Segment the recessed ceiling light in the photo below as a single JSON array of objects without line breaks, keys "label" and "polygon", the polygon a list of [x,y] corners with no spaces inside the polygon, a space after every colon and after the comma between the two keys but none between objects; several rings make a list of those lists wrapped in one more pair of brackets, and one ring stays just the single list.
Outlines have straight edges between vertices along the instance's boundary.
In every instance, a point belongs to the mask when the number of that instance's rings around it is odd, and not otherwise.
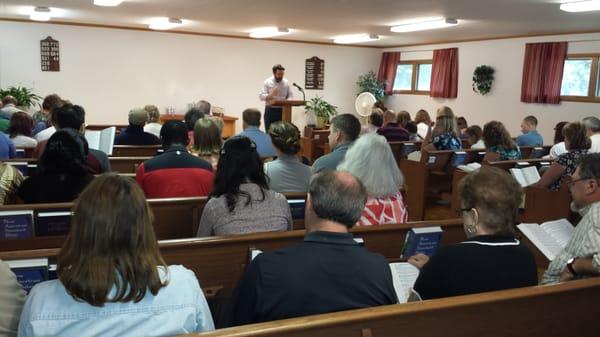
[{"label": "recessed ceiling light", "polygon": [[588,0],[586,1],[580,1],[564,3],[560,5],[560,9],[567,12],[580,12],[593,11],[600,10],[600,0]]},{"label": "recessed ceiling light", "polygon": [[121,4],[123,0],[94,0],[93,3],[98,6],[111,6],[109,7],[117,6]]},{"label": "recessed ceiling light", "polygon": [[337,44],[344,44],[359,43],[375,41],[379,40],[381,38],[377,35],[361,34],[356,34],[352,35],[348,35],[340,36],[334,38],[333,42]]},{"label": "recessed ceiling light", "polygon": [[51,17],[51,12],[50,8],[46,7],[35,7],[33,11],[30,15],[30,19],[32,20],[39,21],[49,21]]},{"label": "recessed ceiling light", "polygon": [[149,28],[155,30],[166,30],[174,28],[179,26],[183,24],[183,23],[181,19],[173,18],[168,18],[165,17],[161,18],[153,19],[149,25]]},{"label": "recessed ceiling light", "polygon": [[275,27],[262,27],[264,28],[259,28],[255,29],[250,32],[249,36],[253,38],[266,38],[278,36],[285,35],[290,33],[290,30],[287,28]]},{"label": "recessed ceiling light", "polygon": [[444,19],[431,20],[411,23],[394,26],[389,29],[393,32],[411,32],[415,31],[435,29],[448,27],[457,25],[459,21],[455,19],[443,18]]}]

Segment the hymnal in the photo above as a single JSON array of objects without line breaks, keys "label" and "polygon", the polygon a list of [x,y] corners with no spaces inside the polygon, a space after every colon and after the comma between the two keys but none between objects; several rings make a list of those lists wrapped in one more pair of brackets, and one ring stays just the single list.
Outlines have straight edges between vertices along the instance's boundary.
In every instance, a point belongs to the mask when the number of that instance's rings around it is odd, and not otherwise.
[{"label": "hymnal", "polygon": [[522,168],[511,168],[510,171],[512,175],[522,187],[526,187],[531,185],[537,183],[541,178],[537,169],[534,165]]},{"label": "hymnal", "polygon": [[67,235],[69,231],[71,223],[72,211],[60,211],[58,212],[41,212],[37,213],[35,224],[35,230],[36,236],[44,236]]},{"label": "hymnal", "polygon": [[88,142],[89,148],[101,151],[108,155],[112,155],[113,151],[114,142],[116,131],[116,127],[113,126],[100,131],[90,130],[85,130],[85,137]]},{"label": "hymnal", "polygon": [[297,219],[304,219],[305,213],[305,200],[303,199],[289,199],[288,202],[290,209],[292,217],[292,219],[296,220]]},{"label": "hymnal", "polygon": [[572,235],[574,228],[572,224],[566,219],[557,220],[546,222],[540,225],[533,223],[524,223],[517,225],[518,229],[544,254],[549,261],[554,260],[556,256],[562,251],[569,241]]},{"label": "hymnal", "polygon": [[418,253],[421,253],[430,256],[434,254],[438,247],[441,241],[443,230],[438,225],[433,227],[412,228],[407,234],[401,256],[403,258],[408,258]]},{"label": "hymnal", "polygon": [[15,274],[18,281],[27,293],[37,284],[48,279],[48,258],[38,258],[36,259],[31,259],[13,260],[5,261],[10,267]]},{"label": "hymnal", "polygon": [[34,235],[33,224],[33,210],[28,210],[26,211],[4,211],[0,212],[0,239],[20,239],[32,237]]}]

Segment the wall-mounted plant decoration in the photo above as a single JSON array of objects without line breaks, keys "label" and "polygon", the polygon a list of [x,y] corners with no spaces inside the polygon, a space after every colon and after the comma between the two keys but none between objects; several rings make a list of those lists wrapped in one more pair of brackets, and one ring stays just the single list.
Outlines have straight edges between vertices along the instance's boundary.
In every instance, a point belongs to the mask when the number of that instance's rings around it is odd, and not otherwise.
[{"label": "wall-mounted plant decoration", "polygon": [[482,65],[477,67],[474,71],[473,76],[473,82],[472,87],[474,92],[480,93],[481,95],[485,95],[489,93],[491,89],[494,78],[494,69],[491,67],[486,65]]}]

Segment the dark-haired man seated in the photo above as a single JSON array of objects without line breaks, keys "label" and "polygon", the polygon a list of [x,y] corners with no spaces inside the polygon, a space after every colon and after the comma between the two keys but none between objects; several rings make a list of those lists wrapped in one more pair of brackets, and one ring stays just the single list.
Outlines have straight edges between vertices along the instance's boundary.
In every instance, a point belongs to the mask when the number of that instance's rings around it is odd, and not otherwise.
[{"label": "dark-haired man seated", "polygon": [[328,140],[331,151],[331,153],[320,157],[314,162],[312,167],[314,174],[322,171],[335,170],[338,164],[342,162],[349,147],[359,136],[361,131],[361,125],[359,120],[353,114],[341,114],[334,117],[331,121],[330,132]]},{"label": "dark-haired man seated", "polygon": [[550,264],[543,276],[541,283],[545,284],[600,275],[600,152],[583,156],[569,184],[572,201],[571,208],[579,213],[582,217],[572,234],[571,239],[565,247]]},{"label": "dark-haired man seated", "polygon": [[212,192],[214,174],[210,163],[198,157],[188,153],[187,148],[189,141],[186,125],[180,121],[168,121],[162,126],[160,134],[165,152],[164,153],[146,161],[139,166],[136,172],[136,180],[143,190],[147,198],[161,198],[207,196]]},{"label": "dark-haired man seated", "polygon": [[234,295],[234,325],[240,325],[329,312],[361,308],[398,303],[393,285],[391,271],[386,260],[383,256],[370,252],[355,242],[352,235],[347,231],[356,223],[362,212],[367,198],[366,189],[359,180],[347,173],[330,171],[312,176],[306,203],[306,223],[307,233],[303,242],[286,248],[260,254],[251,262]]}]

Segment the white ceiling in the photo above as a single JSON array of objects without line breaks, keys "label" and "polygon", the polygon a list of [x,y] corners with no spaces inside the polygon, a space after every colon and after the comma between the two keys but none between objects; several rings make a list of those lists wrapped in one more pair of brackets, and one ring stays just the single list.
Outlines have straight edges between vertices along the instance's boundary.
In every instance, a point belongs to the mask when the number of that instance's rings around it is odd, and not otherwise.
[{"label": "white ceiling", "polygon": [[[0,0],[0,18],[27,19],[32,6],[46,6],[58,9],[58,15],[52,20],[59,21],[145,28],[150,18],[167,16],[184,19],[184,25],[176,30],[204,33],[245,36],[250,29],[267,26],[289,27],[293,32],[279,39],[329,42],[334,36],[360,33],[379,34],[383,39],[364,45],[379,46],[391,46],[521,35],[589,31],[600,31],[600,11],[584,13],[569,13],[558,10],[561,0],[126,0],[118,7],[100,7],[92,5],[92,0]],[[389,27],[395,23],[422,17],[445,17],[459,19],[460,25],[451,28],[409,33],[391,33]]]}]

